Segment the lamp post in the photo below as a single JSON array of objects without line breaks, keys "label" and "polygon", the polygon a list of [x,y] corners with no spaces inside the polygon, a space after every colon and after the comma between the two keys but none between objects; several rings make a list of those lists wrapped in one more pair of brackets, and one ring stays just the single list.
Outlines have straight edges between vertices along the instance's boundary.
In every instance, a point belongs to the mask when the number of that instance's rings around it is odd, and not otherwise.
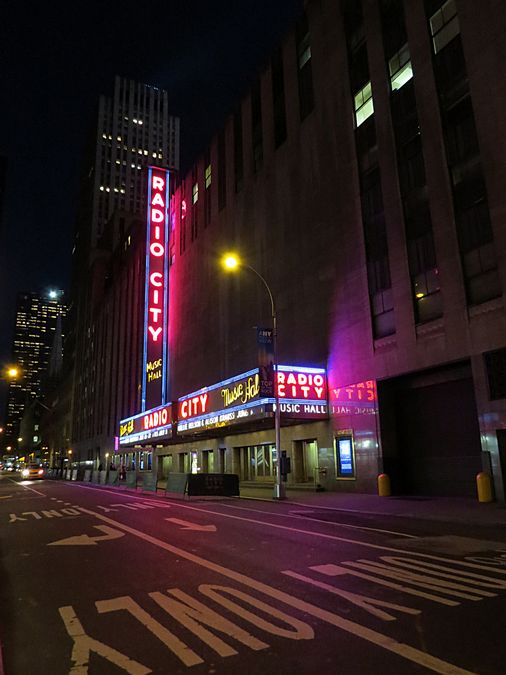
[{"label": "lamp post", "polygon": [[271,313],[273,333],[274,386],[275,404],[274,424],[275,422],[275,438],[276,460],[277,467],[275,484],[274,489],[274,499],[282,500],[286,498],[285,486],[282,480],[281,471],[281,454],[280,431],[280,410],[277,377],[278,377],[277,343],[277,320],[274,299],[272,292],[265,278],[253,267],[241,261],[237,254],[229,253],[223,259],[223,266],[229,271],[234,271],[240,268],[246,269],[253,273],[262,283],[268,294],[271,305]]}]

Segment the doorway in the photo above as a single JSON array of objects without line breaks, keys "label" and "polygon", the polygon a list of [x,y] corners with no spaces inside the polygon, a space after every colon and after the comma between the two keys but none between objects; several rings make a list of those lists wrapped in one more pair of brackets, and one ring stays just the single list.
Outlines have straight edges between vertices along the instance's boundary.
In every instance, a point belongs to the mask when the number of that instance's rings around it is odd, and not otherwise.
[{"label": "doorway", "polygon": [[318,445],[316,439],[300,440],[294,442],[293,449],[293,479],[295,483],[302,483],[309,482],[313,483],[318,481]]}]

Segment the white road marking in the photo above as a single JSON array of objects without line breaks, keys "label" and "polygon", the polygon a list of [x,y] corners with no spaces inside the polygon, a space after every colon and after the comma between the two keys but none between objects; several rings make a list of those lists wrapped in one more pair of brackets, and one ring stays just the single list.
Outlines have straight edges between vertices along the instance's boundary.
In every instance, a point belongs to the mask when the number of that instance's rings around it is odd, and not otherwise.
[{"label": "white road marking", "polygon": [[272,600],[276,600],[314,617],[363,640],[443,675],[470,675],[470,671],[465,670],[388,636],[346,619],[243,574],[203,558],[110,518],[86,508],[81,507],[82,511],[149,543],[211,571],[224,576],[259,592],[265,595]]},{"label": "white road marking", "polygon": [[169,614],[189,630],[218,654],[223,657],[237,655],[237,651],[204,627],[203,624],[234,639],[253,650],[257,651],[269,648],[269,644],[265,643],[183,591],[176,588],[166,590],[170,597],[159,592],[149,592],[149,596]]},{"label": "white road marking", "polygon": [[45,497],[47,496],[43,493],[38,491],[33,488],[29,487],[21,482],[16,481],[12,479],[8,479],[10,480],[17,485],[19,485],[24,488],[24,489],[29,490],[41,496]]},{"label": "white road marking", "polygon": [[69,672],[69,675],[87,675],[89,662],[91,653],[95,653],[101,656],[125,671],[131,675],[147,675],[153,671],[141,664],[119,652],[113,648],[87,635],[72,606],[60,607],[59,612],[68,633],[74,643],[72,651],[71,658],[73,665]]},{"label": "white road marking", "polygon": [[[445,557],[385,545],[375,544],[333,535],[328,535],[312,531],[304,530],[276,524],[260,520],[244,518],[187,505],[178,503],[174,508],[179,508],[193,510],[208,514],[250,522],[277,529],[282,529],[312,536],[324,538],[373,549],[413,555],[426,559],[448,562],[449,558]],[[506,575],[506,570],[495,568],[458,560],[451,560],[455,564],[481,570],[495,572]],[[75,483],[66,484],[67,486],[95,490],[103,493],[108,491]],[[173,507],[157,500],[151,500],[145,503],[155,504],[160,507],[169,508]],[[130,495],[127,493],[118,493],[123,497],[127,497],[133,499],[139,499],[138,495]],[[278,513],[268,512],[252,510],[260,514],[266,513],[269,515],[281,515]]]},{"label": "white road marking", "polygon": [[382,607],[413,615],[417,615],[421,614],[421,610],[416,609],[388,602],[347,591],[290,570],[283,570],[283,574],[317,587],[345,599],[375,616],[386,621],[394,621],[397,617],[375,607]]},{"label": "white road marking", "polygon": [[375,584],[398,590],[402,592],[429,600],[436,603],[448,606],[459,606],[459,602],[451,600],[411,588],[403,585],[361,572],[359,572],[354,569],[348,569],[332,563],[321,565],[311,566],[310,569],[328,576],[337,576],[345,574],[358,577]]},{"label": "white road marking", "polygon": [[203,659],[169,630],[155,619],[128,595],[114,599],[101,601],[97,601],[95,604],[99,613],[106,613],[121,610],[126,610],[154,635],[188,667],[203,663]]},{"label": "white road marking", "polygon": [[180,525],[183,530],[203,531],[216,532],[217,530],[215,525],[201,525],[187,521],[176,518],[165,518],[166,521],[171,522],[177,525]]},{"label": "white road marking", "polygon": [[[418,538],[417,536],[397,531],[388,530],[380,528],[376,528],[349,524],[338,522],[323,520],[325,519],[314,518],[308,515],[304,515],[304,512],[292,511],[288,515],[288,517],[299,518],[341,527],[376,532],[384,534],[395,535],[400,537],[416,539]],[[235,507],[231,505],[223,505],[229,508],[239,508],[243,509],[245,507]],[[307,513],[315,513],[311,511]]]},{"label": "white road marking", "polygon": [[88,545],[97,545],[97,542],[100,542],[110,540],[114,540],[123,537],[125,533],[114,529],[104,525],[93,526],[106,534],[92,537],[86,534],[73,536],[46,544],[49,546]]}]

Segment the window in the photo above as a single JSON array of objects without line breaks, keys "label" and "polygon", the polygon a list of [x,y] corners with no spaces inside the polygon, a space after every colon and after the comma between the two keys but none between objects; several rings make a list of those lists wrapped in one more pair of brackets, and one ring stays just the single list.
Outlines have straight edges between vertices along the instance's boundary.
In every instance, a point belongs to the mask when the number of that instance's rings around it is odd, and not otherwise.
[{"label": "window", "polygon": [[392,91],[398,90],[412,78],[413,74],[410,59],[409,47],[408,47],[407,43],[389,60],[388,65]]},{"label": "window", "polygon": [[263,159],[263,140],[262,121],[261,98],[261,91],[260,82],[258,79],[252,88],[251,97],[252,134],[253,169],[256,174],[259,171],[261,167]]},{"label": "window", "polygon": [[196,182],[193,184],[192,191],[192,204],[196,204],[198,200],[199,191],[198,186],[198,182]]},{"label": "window", "polygon": [[489,389],[490,400],[506,399],[506,348],[496,350],[483,353],[487,373]]},{"label": "window", "polygon": [[204,198],[204,227],[207,227],[209,225],[211,217],[211,172],[210,153],[209,149],[206,151],[205,158],[204,185],[205,185]]},{"label": "window", "polygon": [[366,250],[368,281],[374,337],[378,338],[393,334],[395,329],[393,303],[384,215],[379,169],[377,168],[362,176],[361,194],[362,210]]},{"label": "window", "polygon": [[287,136],[286,119],[284,84],[284,79],[282,53],[281,47],[274,52],[271,63],[272,83],[273,110],[274,132],[274,138],[275,148],[277,148],[285,141]]},{"label": "window", "polygon": [[314,107],[314,97],[312,76],[311,57],[310,35],[308,26],[307,17],[304,15],[302,19],[297,23],[296,32],[296,42],[298,73],[298,80],[299,102],[300,119],[304,120]]},{"label": "window", "polygon": [[440,9],[435,12],[430,18],[430,27],[433,44],[434,53],[437,54],[447,45],[460,33],[460,29],[455,0],[447,0]]},{"label": "window", "polygon": [[243,153],[242,130],[242,120],[241,111],[240,109],[235,112],[233,121],[234,137],[234,167],[235,189],[236,193],[241,192],[243,185]]},{"label": "window", "polygon": [[218,205],[218,209],[221,210],[226,206],[226,159],[225,134],[224,130],[221,130],[218,135]]},{"label": "window", "polygon": [[357,128],[368,118],[374,113],[374,107],[373,103],[371,82],[369,81],[362,89],[355,94],[354,99],[355,121]]}]

